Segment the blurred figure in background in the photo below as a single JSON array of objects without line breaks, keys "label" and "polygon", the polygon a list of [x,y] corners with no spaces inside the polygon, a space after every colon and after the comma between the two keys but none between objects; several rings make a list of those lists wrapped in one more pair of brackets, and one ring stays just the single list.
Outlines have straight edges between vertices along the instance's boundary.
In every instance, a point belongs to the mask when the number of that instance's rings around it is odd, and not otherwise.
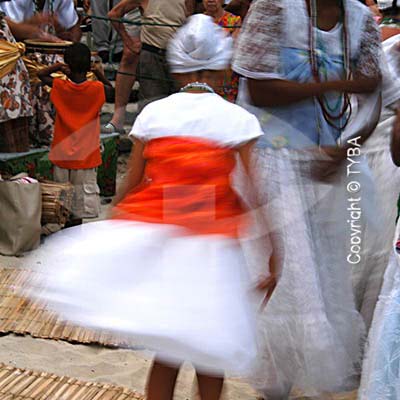
[{"label": "blurred figure in background", "polygon": [[[204,10],[205,8],[205,14],[211,16],[214,20],[214,22],[223,28],[227,34],[231,35],[233,39],[236,39],[240,31],[241,21],[241,17],[228,12],[223,8],[224,0],[203,0]],[[227,101],[235,102],[238,94],[239,78],[230,68],[226,70],[224,78],[220,83],[220,87],[217,89],[217,93],[224,97]]]},{"label": "blurred figure in background", "polygon": [[[93,18],[92,21],[92,27],[94,46],[103,63],[107,63],[110,61],[118,61],[119,56],[122,52],[123,45],[122,44],[122,40],[112,26],[109,21]],[[92,15],[106,18],[110,10],[118,4],[122,0],[84,0],[84,5],[85,9],[91,8]]]},{"label": "blurred figure in background", "polygon": [[47,14],[54,13],[55,18],[53,21],[49,21],[48,25],[54,25],[56,35],[62,39],[76,42],[80,41],[82,34],[80,28],[79,19],[75,9],[73,0],[53,0],[52,5],[53,9],[51,11],[49,0],[36,0],[32,1],[20,0],[12,0],[12,1],[0,3],[0,11],[3,11],[7,17],[16,22],[30,21],[34,22],[36,21],[40,24],[44,23],[40,19],[40,14],[42,13]]},{"label": "blurred figure in background", "polygon": [[[367,156],[373,167],[379,187],[380,196],[384,200],[385,218],[382,222],[386,227],[385,233],[382,238],[377,238],[383,257],[377,260],[377,267],[373,274],[368,279],[370,287],[375,282],[374,286],[379,290],[383,272],[385,277],[379,295],[379,300],[376,306],[369,335],[367,351],[363,364],[362,379],[358,399],[363,400],[379,399],[394,400],[399,399],[400,381],[399,371],[400,355],[399,350],[400,304],[400,223],[395,227],[395,219],[398,214],[398,204],[400,181],[400,111],[399,103],[400,94],[400,34],[382,42],[387,62],[383,71],[383,108],[380,122],[371,139],[367,141]],[[371,300],[377,301],[378,297],[376,293]],[[391,149],[391,158],[388,152],[389,145]],[[381,267],[382,261],[387,263]]]},{"label": "blurred figure in background", "polygon": [[[125,133],[123,126],[125,121],[126,107],[129,101],[131,91],[136,79],[137,70],[141,48],[140,34],[141,30],[141,26],[127,23],[120,23],[113,20],[112,24],[115,30],[122,39],[123,45],[123,53],[119,69],[117,73],[115,87],[115,109],[112,119],[102,127],[102,133],[111,133],[116,132]],[[137,5],[141,3],[136,0],[123,0],[108,13],[108,18],[117,19],[123,18],[136,23],[140,24],[143,11],[142,7]]]},{"label": "blurred figure in background", "polygon": [[[27,0],[14,0],[9,2],[1,3],[0,8],[10,19],[17,22],[26,21],[31,21],[46,29],[55,29],[55,34],[61,39],[76,42],[80,41],[82,34],[79,19],[75,9],[73,0],[54,0],[52,4],[53,8],[51,11],[49,0],[25,1]],[[29,61],[27,65],[31,76],[31,99],[34,110],[34,115],[30,122],[30,141],[35,146],[48,146],[51,142],[54,129],[54,111],[49,98],[49,92],[36,77],[37,71],[39,69],[56,63],[62,61],[62,57],[56,54],[44,54],[36,51],[28,56]]]},{"label": "blurred figure in background", "polygon": [[[292,388],[300,389],[304,396],[318,396],[325,392],[346,391],[356,387],[365,329],[364,322],[355,305],[352,283],[352,270],[358,254],[353,254],[349,207],[352,196],[346,189],[348,182],[346,159],[348,150],[355,153],[373,131],[378,121],[380,112],[380,32],[369,10],[357,0],[257,0],[252,4],[240,33],[233,64],[233,70],[244,77],[240,84],[238,102],[258,117],[264,131],[253,152],[253,167],[258,177],[258,196],[271,223],[271,236],[275,238],[278,264],[283,272],[269,305],[261,316],[262,342],[262,357],[257,374],[252,375],[253,383],[267,399],[287,399]],[[368,207],[373,184],[368,175],[368,165],[358,156],[361,197],[367,202],[353,205],[362,209],[363,218],[377,219],[374,207]],[[350,103],[353,98],[358,104],[357,112],[352,113]]]},{"label": "blurred figure in background", "polygon": [[243,21],[246,16],[249,8],[252,2],[252,0],[232,0],[228,2],[226,2],[225,10],[235,15],[240,16]]},{"label": "blurred figure in background", "polygon": [[[169,72],[169,68],[166,61],[166,49],[169,41],[179,27],[184,24],[188,16],[192,15],[195,9],[195,0],[138,0],[137,4],[143,8],[144,12],[142,21],[146,24],[142,26],[141,35],[142,49],[140,54],[139,69],[140,74],[139,105],[139,111],[150,102],[169,95],[177,91],[176,85]],[[168,24],[173,26],[159,26],[156,24]]]},{"label": "blurred figure in background", "polygon": [[[2,65],[0,69],[0,96],[1,100],[0,115],[0,152],[5,151],[24,151],[28,150],[27,136],[29,119],[33,114],[33,110],[30,99],[30,85],[28,72],[22,59],[22,53],[17,41],[21,41],[27,39],[48,39],[48,34],[41,30],[37,24],[31,23],[18,23],[12,21],[0,11],[0,54],[2,57]],[[10,59],[6,64],[3,55],[7,55]],[[23,150],[15,146],[24,146]],[[24,143],[17,142],[24,138]],[[15,53],[20,57],[15,59]]]}]

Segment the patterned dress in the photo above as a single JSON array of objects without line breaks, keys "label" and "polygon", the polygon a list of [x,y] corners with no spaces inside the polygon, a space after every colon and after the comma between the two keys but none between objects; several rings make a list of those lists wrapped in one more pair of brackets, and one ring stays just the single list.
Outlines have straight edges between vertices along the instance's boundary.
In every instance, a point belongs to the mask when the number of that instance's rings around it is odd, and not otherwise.
[{"label": "patterned dress", "polygon": [[[52,140],[54,131],[55,116],[55,112],[50,100],[50,88],[39,81],[31,82],[31,91],[32,105],[35,111],[34,116],[31,121],[30,128],[30,141],[36,146],[49,146]],[[53,55],[34,53],[28,56],[32,62],[41,64],[45,67],[63,61],[63,57],[57,54]]]},{"label": "patterned dress", "polygon": [[[231,102],[235,102],[238,94],[239,82],[239,76],[234,72],[230,69],[226,70],[223,83],[221,83],[221,88],[218,92],[222,97]],[[241,22],[241,17],[235,15],[228,12],[224,11],[223,15],[215,22],[220,26],[223,27],[225,31],[235,39],[237,37],[240,30]]]},{"label": "patterned dress", "polygon": [[[32,108],[30,98],[30,92],[29,75],[22,60],[18,60],[14,71],[0,79],[0,98],[1,102],[0,113],[0,123],[14,119],[32,116]],[[14,43],[16,42],[11,32],[5,19],[0,14],[0,40],[5,40]]]}]

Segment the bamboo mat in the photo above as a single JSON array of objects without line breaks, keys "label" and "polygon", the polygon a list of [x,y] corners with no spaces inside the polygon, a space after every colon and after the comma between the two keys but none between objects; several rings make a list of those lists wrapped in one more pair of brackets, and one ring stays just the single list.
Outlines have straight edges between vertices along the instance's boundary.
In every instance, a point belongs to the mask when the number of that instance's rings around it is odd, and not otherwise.
[{"label": "bamboo mat", "polygon": [[354,391],[345,393],[335,394],[327,394],[317,398],[318,397],[311,397],[313,398],[307,397],[297,396],[293,397],[292,398],[293,394],[289,397],[294,399],[292,400],[343,400],[357,400],[357,396],[358,392],[357,390]]},{"label": "bamboo mat", "polygon": [[[13,367],[0,364],[0,400],[144,400],[144,396],[129,389],[108,384],[103,384],[95,382],[87,382],[64,376],[58,376],[54,374],[29,370],[20,369]],[[357,393],[354,392],[346,395],[335,395],[320,400],[357,400]],[[310,400],[310,398],[302,398],[296,397],[296,400]]]},{"label": "bamboo mat", "polygon": [[[49,310],[47,306],[43,302],[30,300],[23,296],[24,290],[31,285],[31,283],[40,272],[26,269],[0,268],[0,333],[5,334],[12,333],[24,335],[30,335],[34,337],[48,339],[63,340],[75,343],[90,344],[100,344],[105,346],[118,347],[128,347],[128,341],[121,336],[117,336],[108,332],[86,329],[63,320],[55,313]],[[40,286],[35,289],[40,291]]]},{"label": "bamboo mat", "polygon": [[144,396],[126,388],[116,386],[109,384],[103,384],[95,382],[85,382],[73,378],[46,373],[20,369],[0,364],[0,400],[103,400],[143,400]]}]

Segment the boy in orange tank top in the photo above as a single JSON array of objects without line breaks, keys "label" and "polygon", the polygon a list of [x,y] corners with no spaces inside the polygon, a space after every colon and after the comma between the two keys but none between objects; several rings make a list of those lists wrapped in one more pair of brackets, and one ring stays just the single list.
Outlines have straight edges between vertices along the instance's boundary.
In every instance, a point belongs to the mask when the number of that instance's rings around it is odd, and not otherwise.
[{"label": "boy in orange tank top", "polygon": [[[104,84],[98,81],[88,81],[86,77],[91,68],[91,54],[89,49],[85,44],[75,43],[66,50],[64,57],[65,64],[59,63],[40,71],[38,75],[43,82],[52,87],[50,98],[56,110],[56,115],[54,137],[48,159],[54,164],[54,180],[58,182],[71,182],[74,186],[75,192],[72,212],[73,218],[69,226],[81,223],[83,218],[93,218],[98,216],[100,210],[99,191],[97,183],[97,167],[102,164],[100,149],[100,112],[105,100]],[[69,79],[52,78],[51,74],[58,71],[63,71]]]}]

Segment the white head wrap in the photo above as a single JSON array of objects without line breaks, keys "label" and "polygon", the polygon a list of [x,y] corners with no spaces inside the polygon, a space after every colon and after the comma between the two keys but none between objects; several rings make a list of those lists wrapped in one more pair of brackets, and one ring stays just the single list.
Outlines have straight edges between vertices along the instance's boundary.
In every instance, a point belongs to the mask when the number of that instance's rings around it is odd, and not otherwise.
[{"label": "white head wrap", "polygon": [[185,73],[203,70],[222,70],[229,67],[233,51],[233,43],[231,38],[215,23],[211,17],[201,14],[197,14],[190,17],[185,25],[179,29],[168,45],[167,54],[167,59],[173,73]]}]

